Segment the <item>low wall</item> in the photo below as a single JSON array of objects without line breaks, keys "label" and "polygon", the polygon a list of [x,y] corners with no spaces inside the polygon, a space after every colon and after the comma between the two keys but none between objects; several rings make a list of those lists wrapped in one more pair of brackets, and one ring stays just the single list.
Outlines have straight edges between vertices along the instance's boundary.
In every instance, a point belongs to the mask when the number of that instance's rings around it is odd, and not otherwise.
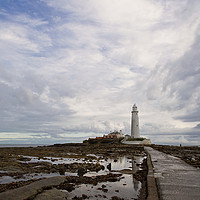
[{"label": "low wall", "polygon": [[142,144],[147,145],[151,144],[151,140],[149,139],[145,139],[142,141],[124,141],[121,143],[128,144],[134,144],[132,145],[137,144]]}]

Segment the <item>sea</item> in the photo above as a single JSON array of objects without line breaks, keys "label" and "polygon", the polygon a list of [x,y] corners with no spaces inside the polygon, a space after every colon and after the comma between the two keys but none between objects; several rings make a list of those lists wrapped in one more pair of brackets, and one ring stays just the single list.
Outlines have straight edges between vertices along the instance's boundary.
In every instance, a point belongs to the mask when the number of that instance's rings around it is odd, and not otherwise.
[{"label": "sea", "polygon": [[43,144],[0,144],[0,148],[11,147],[33,147],[42,146],[46,146]]}]

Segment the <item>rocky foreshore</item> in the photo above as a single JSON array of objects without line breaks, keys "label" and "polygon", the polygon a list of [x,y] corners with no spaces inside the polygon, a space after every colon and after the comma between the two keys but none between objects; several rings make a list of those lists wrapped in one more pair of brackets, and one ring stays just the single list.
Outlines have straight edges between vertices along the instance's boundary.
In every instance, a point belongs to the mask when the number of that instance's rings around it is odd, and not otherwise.
[{"label": "rocky foreshore", "polygon": [[[146,155],[143,146],[136,146],[120,144],[62,144],[64,145],[56,144],[58,145],[36,147],[14,148],[0,148],[0,189],[1,195],[14,190],[38,183],[44,179],[45,181],[48,177],[55,176],[65,177],[64,181],[58,185],[42,188],[44,194],[51,189],[51,192],[65,191],[64,199],[68,197],[70,199],[97,199],[95,198],[102,199],[145,199],[146,195]],[[133,192],[133,198],[127,197],[123,197],[120,192],[121,186],[123,190],[127,188]],[[90,190],[94,190],[93,194],[87,192],[80,194],[79,188],[84,187],[90,185]],[[38,195],[42,192],[40,187],[38,194],[35,194],[28,199],[39,199]],[[129,184],[128,182],[135,180],[135,186],[133,183]],[[131,184],[135,190],[129,189]],[[116,182],[116,186],[111,183]],[[133,171],[133,165],[135,166]]]},{"label": "rocky foreshore", "polygon": [[[25,195],[28,200],[34,199],[38,200],[49,199],[110,199],[146,199],[148,194],[147,185],[147,155],[142,145],[112,144],[76,144],[58,144],[50,146],[6,148],[0,148],[0,197],[6,195],[6,199],[17,199],[13,192],[17,194]],[[189,164],[199,168],[200,166],[200,147],[194,147],[173,146],[155,145],[150,145],[155,149],[180,158]],[[31,193],[23,193],[28,187]]]}]

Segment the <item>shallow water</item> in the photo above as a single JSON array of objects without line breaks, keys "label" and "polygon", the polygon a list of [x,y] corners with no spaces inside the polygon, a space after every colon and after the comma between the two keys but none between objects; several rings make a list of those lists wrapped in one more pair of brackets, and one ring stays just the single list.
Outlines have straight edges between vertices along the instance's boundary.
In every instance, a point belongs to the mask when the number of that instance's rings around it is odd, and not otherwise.
[{"label": "shallow water", "polygon": [[0,177],[0,184],[6,184],[14,182],[25,181],[31,180],[32,179],[47,178],[55,176],[59,176],[59,173],[48,173],[50,174],[42,173],[35,173],[31,174],[27,174],[25,175],[21,178],[14,179],[16,178],[9,176],[4,176]]},{"label": "shallow water", "polygon": [[[62,176],[58,173],[34,173],[30,174],[26,174],[21,177],[22,178],[17,178],[9,176],[4,176],[0,177],[0,184],[6,184],[14,182],[25,181],[27,181],[33,179],[48,178],[56,176]],[[61,175],[64,176],[77,176],[77,173],[65,172],[65,175]]]},{"label": "shallow water", "polygon": [[48,162],[52,164],[70,164],[75,162],[80,163],[82,163],[87,162],[82,158],[79,159],[75,158],[67,158],[51,157],[46,157],[42,158],[30,156],[23,156],[24,158],[28,158],[32,159],[29,161],[21,161],[19,162],[25,163],[29,163],[44,162]]},{"label": "shallow water", "polygon": [[[73,198],[75,196],[81,197],[83,194],[87,195],[89,199],[102,199],[109,198],[109,199],[113,196],[117,196],[126,199],[137,199],[138,194],[141,187],[141,182],[137,181],[131,174],[123,174],[121,181],[113,182],[106,182],[100,183],[95,186],[88,184],[83,184],[76,186],[75,190],[69,193],[69,198]],[[18,161],[20,162],[27,163],[48,162],[52,164],[61,164],[82,163],[96,163],[98,162],[105,167],[105,170],[101,170],[97,172],[88,171],[84,176],[91,176],[89,177],[100,175],[106,175],[110,172],[108,168],[107,170],[107,165],[111,163],[111,169],[111,173],[116,173],[121,170],[128,169],[130,173],[131,171],[134,172],[141,169],[139,167],[145,157],[135,156],[131,158],[124,156],[113,159],[112,158],[97,160],[100,157],[96,157],[96,159],[86,160],[83,158],[68,158],[50,157],[46,157],[42,158],[29,156],[22,156],[29,159],[30,157],[30,161]],[[35,179],[56,176],[60,176],[59,173],[52,173],[48,174],[42,173],[37,173],[39,174],[33,173],[35,174],[26,174],[22,177],[16,179],[13,177],[8,176],[4,176],[0,177],[0,184],[3,184],[20,181],[26,181],[31,179]],[[65,176],[77,176],[77,173],[65,172]],[[105,187],[106,190],[102,190],[102,186]],[[96,155],[86,155],[89,156],[94,156]]]},{"label": "shallow water", "polygon": [[[30,156],[22,156],[25,158],[29,158],[32,160],[28,161],[21,161],[19,162],[25,163],[29,163],[44,162],[48,162],[52,164],[64,164],[79,163],[96,163],[98,162],[106,168],[109,163],[111,163],[112,170],[133,169],[133,163],[137,164],[141,164],[143,160],[146,157],[136,156],[132,157],[134,158],[128,158],[127,156],[123,156],[116,159],[110,158],[106,159],[108,160],[103,159],[98,161],[94,159],[92,161],[88,160],[85,160],[85,158],[68,158],[50,157],[46,157],[42,158]],[[97,156],[90,154],[86,156],[92,156],[98,158]],[[138,168],[134,170],[138,170],[140,168]]]},{"label": "shallow water", "polygon": [[[82,184],[76,187],[76,189],[69,193],[68,192],[68,197],[72,199],[74,196],[80,197],[84,194],[87,195],[88,199],[97,199],[101,200],[102,199],[109,198],[109,199],[113,196],[117,196],[128,200],[132,199],[136,199],[138,197],[140,188],[141,188],[141,183],[132,177],[132,175],[123,175],[121,180],[116,182],[106,182],[100,183],[95,186],[94,186],[90,184]],[[107,191],[102,190],[102,188],[106,189]]]}]

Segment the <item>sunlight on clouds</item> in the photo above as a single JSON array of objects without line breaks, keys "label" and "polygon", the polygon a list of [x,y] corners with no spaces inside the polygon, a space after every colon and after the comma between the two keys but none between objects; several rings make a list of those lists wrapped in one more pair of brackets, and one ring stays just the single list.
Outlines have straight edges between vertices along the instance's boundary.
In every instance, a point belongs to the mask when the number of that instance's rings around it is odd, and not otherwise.
[{"label": "sunlight on clouds", "polygon": [[[130,133],[130,113],[132,104],[136,103],[138,107],[142,134],[150,133],[154,138],[154,133],[179,133],[177,137],[165,138],[170,143],[182,141],[188,143],[187,137],[180,137],[180,131],[192,131],[199,119],[199,100],[200,96],[199,77],[199,32],[200,28],[199,7],[199,1],[194,0],[192,4],[188,1],[137,0],[90,0],[86,1],[80,0],[42,0],[33,3],[36,9],[33,13],[17,8],[14,13],[6,7],[1,11],[0,26],[0,48],[1,52],[0,59],[0,104],[2,116],[1,120],[2,140],[6,138],[6,132],[24,132],[20,134],[8,134],[9,138],[46,139],[59,141],[59,137],[67,138],[67,134],[80,133],[83,138],[88,136],[87,131],[91,134],[100,134],[115,129],[123,129],[126,134]],[[48,133],[46,134],[31,134],[34,130],[38,133]],[[156,142],[165,140],[153,138]]]},{"label": "sunlight on clouds", "polygon": [[1,132],[0,137],[1,142],[3,140],[13,139],[12,140],[16,139],[17,141],[17,139],[20,140],[24,140],[36,138],[50,138],[50,136],[49,136],[45,133],[46,134],[40,133],[39,135],[32,133],[18,133],[10,132],[12,133],[6,132]]},{"label": "sunlight on clouds", "polygon": [[3,42],[4,43],[6,42],[11,45],[12,44],[19,45],[23,45],[23,48],[25,48],[29,49],[33,51],[37,51],[37,45],[29,41],[26,37],[24,33],[26,30],[20,27],[15,26],[11,26],[13,27],[10,27],[10,31],[6,28],[1,29],[0,38]]},{"label": "sunlight on clouds", "polygon": [[80,15],[84,19],[87,17],[91,18],[95,18],[97,21],[101,20],[108,23],[117,24],[125,24],[127,27],[131,24],[135,24],[143,26],[147,24],[152,21],[156,21],[160,16],[162,12],[162,7],[160,3],[153,3],[146,0],[137,1],[127,0],[122,1],[120,0],[109,0],[111,1],[101,0],[103,1],[90,0],[86,2],[82,0],[72,1],[60,1],[58,2],[54,0],[44,1],[50,6],[56,7],[60,9],[72,10],[76,17]]}]

